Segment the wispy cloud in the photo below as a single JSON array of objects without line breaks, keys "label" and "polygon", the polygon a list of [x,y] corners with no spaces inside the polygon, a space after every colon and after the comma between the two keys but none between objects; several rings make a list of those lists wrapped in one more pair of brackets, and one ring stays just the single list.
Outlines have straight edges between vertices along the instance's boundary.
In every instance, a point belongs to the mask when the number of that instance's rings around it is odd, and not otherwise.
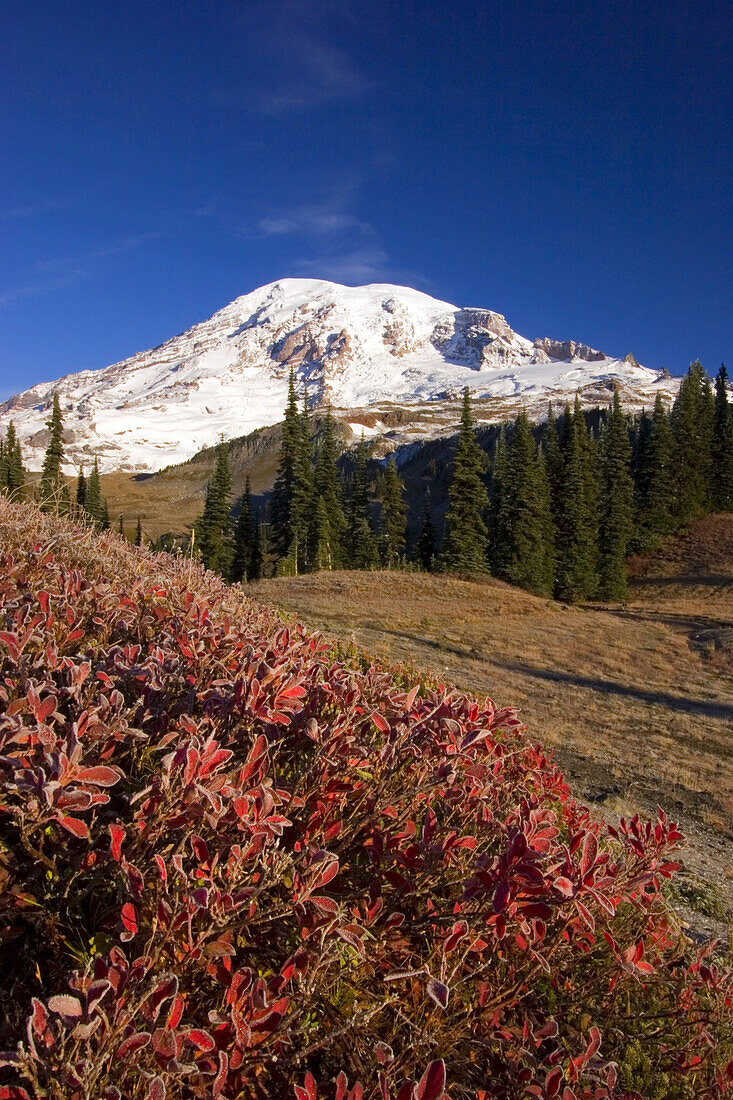
[{"label": "wispy cloud", "polygon": [[295,274],[303,276],[319,276],[336,281],[351,284],[357,284],[388,280],[389,266],[389,257],[383,249],[377,246],[340,253],[330,253],[320,257],[299,259],[295,265]]},{"label": "wispy cloud", "polygon": [[158,231],[122,238],[74,257],[67,257],[35,261],[33,268],[38,277],[0,291],[0,309],[20,300],[46,295],[83,281],[92,277],[95,263],[105,258],[130,252],[150,240],[160,237],[162,233]]},{"label": "wispy cloud", "polygon": [[327,203],[317,205],[309,205],[299,206],[273,213],[258,220],[257,227],[263,236],[299,235],[304,236],[325,236],[340,233],[357,231],[368,234],[373,234],[373,227],[352,214]]},{"label": "wispy cloud", "polygon": [[21,204],[6,208],[0,212],[0,220],[20,220],[34,217],[44,213],[56,211],[67,207],[79,200],[75,198],[56,198],[50,197],[33,203]]},{"label": "wispy cloud", "polygon": [[256,97],[256,105],[262,112],[276,114],[291,110],[314,108],[330,102],[357,97],[367,92],[372,85],[354,58],[334,42],[333,30],[342,14],[339,6],[327,0],[276,0],[267,4],[265,23],[256,35],[258,49],[267,62]]}]

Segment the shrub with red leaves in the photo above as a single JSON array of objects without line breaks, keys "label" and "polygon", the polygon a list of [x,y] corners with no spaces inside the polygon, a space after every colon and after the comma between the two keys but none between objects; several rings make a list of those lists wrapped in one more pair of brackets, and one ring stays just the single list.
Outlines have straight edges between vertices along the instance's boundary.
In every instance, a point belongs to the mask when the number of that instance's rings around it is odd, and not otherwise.
[{"label": "shrub with red leaves", "polygon": [[607,829],[574,800],[553,761],[528,739],[515,714],[438,684],[421,689],[378,667],[351,668],[319,637],[282,622],[195,566],[129,548],[109,534],[93,542],[70,526],[2,500],[0,513],[0,962],[4,991],[0,1020],[0,1098],[78,1100],[292,1097],[296,1100],[514,1100],[733,1097],[733,985],[708,948],[690,956],[660,893],[681,834],[662,812],[653,824],[633,819]]}]

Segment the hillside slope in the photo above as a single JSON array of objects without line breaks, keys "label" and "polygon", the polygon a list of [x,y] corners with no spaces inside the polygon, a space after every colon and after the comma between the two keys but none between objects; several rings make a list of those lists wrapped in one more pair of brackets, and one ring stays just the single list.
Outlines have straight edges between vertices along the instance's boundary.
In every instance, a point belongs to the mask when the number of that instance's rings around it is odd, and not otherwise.
[{"label": "hillside slope", "polygon": [[365,427],[364,410],[372,415],[365,428],[372,434],[394,433],[400,442],[439,434],[458,422],[457,398],[467,385],[479,400],[477,418],[496,421],[516,415],[520,405],[536,416],[546,411],[547,402],[563,403],[578,394],[583,405],[608,404],[616,380],[628,408],[651,407],[658,391],[669,403],[680,384],[666,373],[642,368],[631,355],[619,360],[573,340],[528,339],[513,331],[503,316],[488,309],[462,309],[410,288],[383,284],[354,287],[316,280],[286,278],[243,295],[209,318],[161,345],[99,371],[85,371],[36,386],[0,404],[0,431],[13,419],[30,469],[40,469],[47,440],[46,422],[54,392],[58,392],[65,419],[67,474],[97,456],[102,470],[153,471],[189,458],[202,448],[278,422],[283,415],[290,369],[314,406],[330,403],[357,439]]},{"label": "hillside slope", "polygon": [[462,689],[489,694],[501,706],[511,700],[528,726],[557,752],[559,761],[581,795],[612,812],[652,812],[658,803],[680,818],[691,845],[684,858],[692,876],[701,876],[721,898],[722,908],[711,906],[723,920],[733,901],[733,678],[706,660],[688,641],[687,625],[638,609],[571,607],[538,598],[497,581],[468,581],[446,576],[387,573],[319,574],[262,581],[249,588],[259,599],[296,614],[315,627],[388,660],[405,660],[456,682]]},{"label": "hillside slope", "polygon": [[346,657],[318,636],[277,616],[190,562],[136,550],[109,533],[101,537],[0,497],[0,966],[5,994],[0,1006],[0,1096],[4,1100],[270,1100],[489,1100],[660,1100],[729,1100],[733,1078],[733,976],[710,946],[690,951],[661,891],[676,873],[677,826],[660,811],[653,823],[620,820],[606,826],[574,799],[555,763],[520,727],[514,711],[404,670]]}]

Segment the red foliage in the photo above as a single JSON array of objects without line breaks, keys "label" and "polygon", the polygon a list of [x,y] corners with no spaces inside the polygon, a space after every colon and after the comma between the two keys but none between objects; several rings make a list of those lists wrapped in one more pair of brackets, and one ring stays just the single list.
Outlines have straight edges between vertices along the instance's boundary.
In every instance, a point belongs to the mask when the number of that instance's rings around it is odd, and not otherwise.
[{"label": "red foliage", "polygon": [[681,834],[661,811],[653,824],[634,819],[608,830],[575,802],[553,761],[527,738],[514,712],[438,684],[422,689],[376,667],[359,671],[339,661],[325,641],[254,606],[213,578],[171,559],[127,551],[110,538],[99,544],[101,565],[69,566],[71,532],[48,520],[45,541],[26,547],[18,531],[18,510],[3,504],[0,576],[0,874],[0,966],[27,1022],[4,1020],[0,1098],[39,1094],[57,1098],[273,1097],[404,1100],[544,1098],[609,1100],[637,1096],[618,1080],[628,1044],[645,1043],[659,1069],[681,1083],[675,1097],[733,1096],[731,975],[715,965],[707,948],[688,960],[659,891],[677,866],[669,857]]}]

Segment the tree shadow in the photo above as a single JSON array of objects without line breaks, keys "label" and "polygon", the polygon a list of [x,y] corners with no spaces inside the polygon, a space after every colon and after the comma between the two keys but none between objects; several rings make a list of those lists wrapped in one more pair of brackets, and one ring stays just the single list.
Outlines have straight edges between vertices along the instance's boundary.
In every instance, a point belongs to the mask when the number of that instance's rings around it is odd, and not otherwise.
[{"label": "tree shadow", "polygon": [[492,658],[491,663],[502,668],[538,679],[560,684],[570,684],[591,689],[603,694],[612,694],[632,698],[653,705],[663,706],[673,710],[692,715],[733,720],[733,705],[728,703],[695,699],[687,696],[679,696],[666,692],[654,691],[599,678],[581,676],[572,672],[541,669],[517,662],[506,662]]}]

